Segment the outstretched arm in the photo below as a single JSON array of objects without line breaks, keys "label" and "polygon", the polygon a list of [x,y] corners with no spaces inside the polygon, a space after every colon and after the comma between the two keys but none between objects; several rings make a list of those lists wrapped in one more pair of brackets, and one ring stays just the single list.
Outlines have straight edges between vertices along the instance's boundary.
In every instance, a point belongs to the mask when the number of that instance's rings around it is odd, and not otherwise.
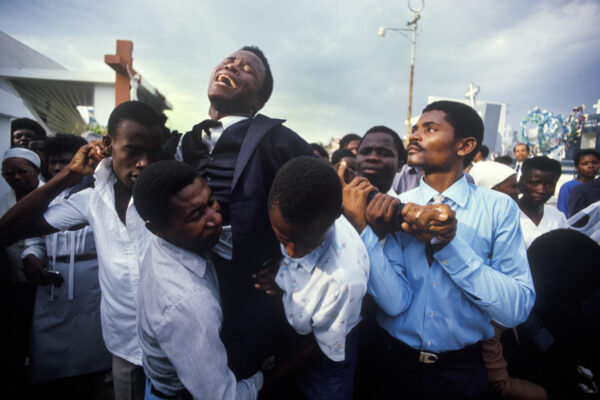
[{"label": "outstretched arm", "polygon": [[0,220],[0,246],[5,246],[24,238],[52,233],[58,231],[44,219],[43,215],[50,202],[64,190],[81,180],[82,176],[93,174],[98,162],[106,156],[104,146],[98,141],[84,146],[76,153],[70,164],[46,184],[28,194],[16,203]]}]

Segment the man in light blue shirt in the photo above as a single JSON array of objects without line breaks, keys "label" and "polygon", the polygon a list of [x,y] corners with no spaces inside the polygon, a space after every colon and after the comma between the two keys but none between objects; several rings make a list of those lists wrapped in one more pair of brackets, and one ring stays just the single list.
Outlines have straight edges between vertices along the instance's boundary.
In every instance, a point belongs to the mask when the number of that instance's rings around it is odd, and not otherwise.
[{"label": "man in light blue shirt", "polygon": [[[488,392],[487,376],[481,359],[480,342],[493,336],[492,319],[505,327],[513,327],[526,319],[533,305],[535,296],[519,222],[519,210],[514,201],[506,195],[469,184],[463,174],[463,161],[469,162],[480,146],[483,136],[483,123],[475,111],[462,103],[443,101],[428,105],[412,131],[407,149],[409,164],[423,169],[424,175],[418,187],[399,196],[400,201],[409,205],[402,210],[405,220],[401,230],[382,223],[388,220],[399,201],[378,193],[366,208],[367,227],[361,230],[360,223],[353,223],[359,230],[369,253],[371,268],[368,290],[378,304],[378,323],[387,333],[382,341],[387,348],[385,362],[388,385],[382,389],[409,398],[479,398]],[[452,210],[448,216],[449,225],[432,221],[424,228],[416,224],[425,204],[447,204]],[[345,215],[358,215],[351,210],[345,210]],[[383,246],[379,239],[385,235]]]}]

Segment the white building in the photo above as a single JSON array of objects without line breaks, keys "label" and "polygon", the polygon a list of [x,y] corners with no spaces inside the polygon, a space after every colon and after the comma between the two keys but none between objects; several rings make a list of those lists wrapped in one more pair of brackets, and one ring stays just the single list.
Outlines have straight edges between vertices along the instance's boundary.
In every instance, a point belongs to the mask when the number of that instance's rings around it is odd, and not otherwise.
[{"label": "white building", "polygon": [[[71,71],[0,30],[0,156],[10,147],[10,120],[25,117],[38,121],[46,130],[50,136],[58,132],[69,133],[81,133],[89,122],[78,109],[92,110],[94,117],[101,126],[106,126],[110,113],[115,106],[115,72],[105,65],[105,70],[97,72],[81,71]],[[138,87],[138,99],[148,103],[158,112],[172,108],[171,104],[151,85],[144,80]],[[4,180],[0,178],[0,196],[9,189]],[[103,62],[103,55],[99,54],[99,62]]]}]

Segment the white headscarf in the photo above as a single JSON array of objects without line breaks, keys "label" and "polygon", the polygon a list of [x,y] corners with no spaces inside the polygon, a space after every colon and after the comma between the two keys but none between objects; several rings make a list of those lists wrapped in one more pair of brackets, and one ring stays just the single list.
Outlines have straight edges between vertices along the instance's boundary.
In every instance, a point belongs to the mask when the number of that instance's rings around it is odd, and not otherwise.
[{"label": "white headscarf", "polygon": [[39,169],[41,164],[39,156],[34,152],[28,149],[17,147],[13,147],[15,148],[11,148],[5,152],[3,157],[2,162],[9,158],[21,158],[25,159],[29,161],[33,164]]},{"label": "white headscarf", "polygon": [[481,161],[476,163],[469,172],[472,177],[473,177],[475,185],[481,186],[490,189],[501,183],[509,177],[516,174],[516,171],[504,164],[492,161]]}]

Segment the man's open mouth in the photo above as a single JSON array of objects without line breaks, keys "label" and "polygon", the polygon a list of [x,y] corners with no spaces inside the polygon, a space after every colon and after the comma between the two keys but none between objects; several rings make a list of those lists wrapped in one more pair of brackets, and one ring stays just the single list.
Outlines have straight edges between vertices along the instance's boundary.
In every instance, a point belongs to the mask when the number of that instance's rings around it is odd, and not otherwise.
[{"label": "man's open mouth", "polygon": [[229,76],[224,74],[220,74],[219,76],[218,74],[216,81],[224,84],[229,87],[234,88],[238,87],[237,86],[236,82]]}]

